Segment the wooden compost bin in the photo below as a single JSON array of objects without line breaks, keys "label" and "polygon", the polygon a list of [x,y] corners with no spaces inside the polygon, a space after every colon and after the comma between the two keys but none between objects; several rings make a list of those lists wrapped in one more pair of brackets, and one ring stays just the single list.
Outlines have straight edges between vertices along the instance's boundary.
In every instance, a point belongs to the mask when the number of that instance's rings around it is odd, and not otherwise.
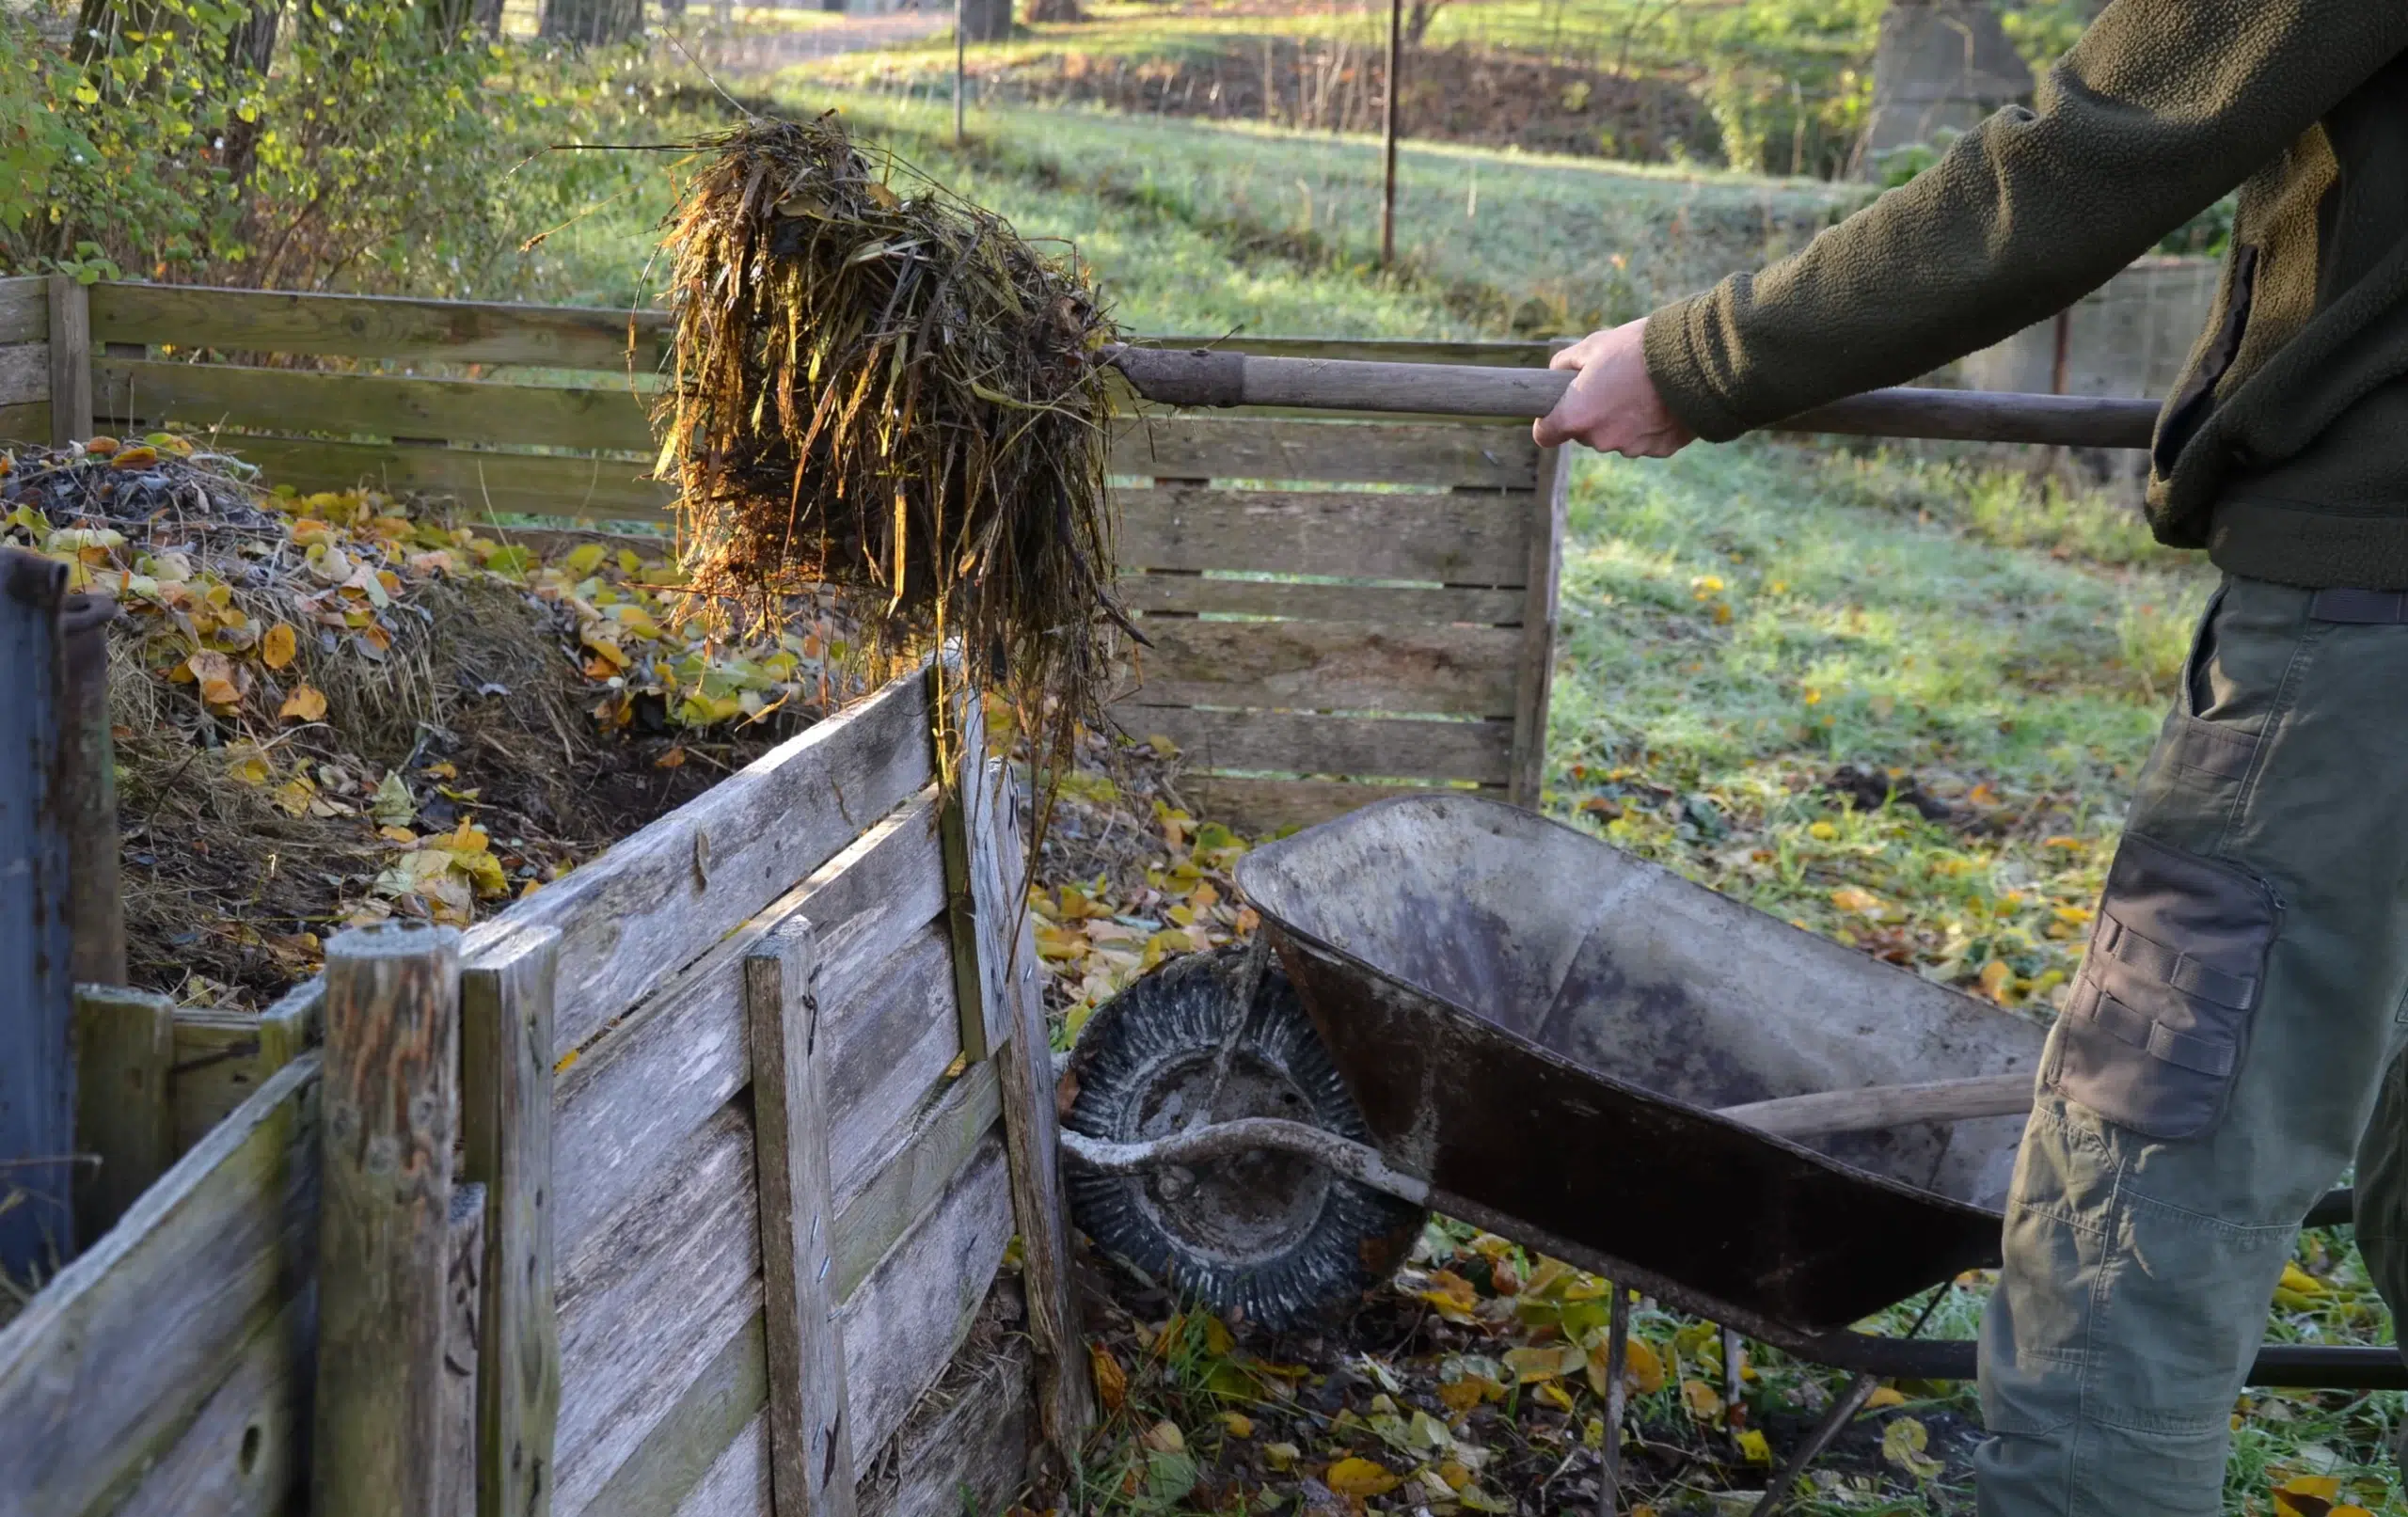
[{"label": "wooden compost bin", "polygon": [[[585,1514],[951,1513],[1009,1498],[1039,1434],[1074,1441],[1088,1418],[1085,1356],[1070,1320],[1051,1082],[1032,949],[1009,903],[1020,847],[996,766],[972,766],[949,803],[936,782],[931,684],[922,672],[890,684],[465,936],[456,982],[458,1065],[437,1060],[431,1129],[462,1135],[451,1206],[443,1331],[402,1315],[355,1263],[362,1236],[393,1240],[393,1218],[362,1231],[355,1182],[337,1188],[331,1112],[359,1112],[358,1007],[314,981],[267,1019],[295,1033],[291,1054],[0,1335],[0,1505],[15,1517],[281,1512],[293,1505],[317,1430],[409,1426],[404,1405],[458,1407],[460,1433],[398,1450],[421,1484],[479,1493],[435,1504],[449,1512]],[[363,1462],[326,1457],[314,1473],[318,1510],[398,1511],[386,1489],[353,1490]],[[343,1351],[317,1354],[321,1308],[356,1327]],[[1024,1261],[1018,1284],[1000,1266],[1016,1231]]]},{"label": "wooden compost bin", "polygon": [[[1237,412],[1161,412],[1120,426],[1113,450],[1125,597],[1154,646],[1136,658],[1119,716],[1135,736],[1167,735],[1187,754],[1190,798],[1209,815],[1250,831],[1319,820],[1406,786],[1472,785],[1535,805],[1543,765],[1565,474],[1559,451],[1536,449],[1525,423]],[[669,322],[662,313],[259,292],[103,282],[88,290],[93,407],[99,430],[142,430],[170,421],[233,432],[227,443],[279,482],[309,490],[371,485],[455,498],[468,510],[624,522],[658,521],[671,495],[647,476],[656,450],[641,388],[658,371]],[[1499,365],[1544,366],[1547,344],[1248,340],[1248,352]],[[290,367],[295,356],[350,360],[351,372]]]}]

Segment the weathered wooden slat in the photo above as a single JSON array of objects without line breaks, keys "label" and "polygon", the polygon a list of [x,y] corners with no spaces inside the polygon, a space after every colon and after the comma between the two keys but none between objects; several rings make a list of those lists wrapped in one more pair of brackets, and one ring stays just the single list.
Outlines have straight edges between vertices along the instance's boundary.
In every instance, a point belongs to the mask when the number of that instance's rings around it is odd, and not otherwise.
[{"label": "weathered wooden slat", "polygon": [[481,1318],[484,1288],[486,1193],[483,1185],[472,1182],[454,1185],[450,1201],[442,1367],[443,1372],[439,1439],[433,1460],[437,1477],[445,1481],[436,1511],[448,1514],[469,1514],[477,1510],[479,1476],[479,1404]]},{"label": "weathered wooden slat", "polygon": [[806,909],[821,937],[821,994],[836,1038],[839,1068],[850,1062],[849,1043],[868,1048],[873,1058],[891,1057],[893,1038],[854,1039],[850,1031],[865,1003],[873,1019],[888,989],[882,971],[900,948],[926,933],[943,904],[943,879],[933,824],[936,793],[931,788],[884,818],[803,882],[659,988],[568,1070],[560,1082],[556,1120],[555,1226],[562,1252],[571,1252],[641,1184],[663,1154],[709,1119],[749,1079],[749,1056],[740,997],[740,959],[780,922]]},{"label": "weathered wooden slat", "polygon": [[1298,622],[1225,622],[1156,620],[1146,627],[1153,647],[1138,654],[1136,674],[1117,698],[1133,705],[1190,705],[1511,718],[1516,687],[1515,656],[1523,640],[1519,629]]},{"label": "weathered wooden slat", "polygon": [[[226,1430],[230,1415],[194,1420],[311,1276],[317,1232],[318,1130],[309,1094],[318,1079],[318,1059],[310,1054],[281,1070],[155,1184],[105,1239],[66,1269],[0,1335],[0,1488],[24,1499],[23,1517],[74,1517],[103,1509],[187,1429]],[[277,1425],[262,1440],[289,1447],[297,1434]]]},{"label": "weathered wooden slat", "polygon": [[943,1193],[951,1181],[993,1130],[1001,1114],[998,1080],[991,1061],[971,1067],[960,1078],[948,1083],[926,1110],[892,1131],[889,1145],[863,1163],[863,1179],[855,1193],[840,1199],[832,1274],[836,1298],[848,1299],[884,1255]]},{"label": "weathered wooden slat", "polygon": [[764,1412],[743,1425],[675,1508],[675,1517],[760,1517],[768,1512],[772,1494],[769,1482],[768,1416]]},{"label": "weathered wooden slat", "polygon": [[1557,448],[1542,455],[1541,487],[1531,498],[1529,570],[1525,577],[1528,601],[1521,617],[1522,641],[1517,659],[1511,798],[1516,804],[1534,809],[1539,806],[1545,764],[1546,728],[1558,630],[1560,546],[1565,529],[1571,458],[1569,449]]},{"label": "weathered wooden slat", "polygon": [[514,936],[551,928],[561,931],[560,972],[555,993],[557,1052],[567,1052],[850,844],[863,830],[930,782],[926,681],[916,672],[892,683],[846,713],[812,727],[686,805],[616,844],[602,856],[471,932],[467,950],[479,958]]},{"label": "weathered wooden slat", "polygon": [[1035,1351],[1042,1431],[1068,1467],[1072,1467],[1096,1415],[1095,1396],[1075,1287],[1068,1204],[1061,1181],[1054,1074],[1031,917],[1025,907],[1022,869],[1025,853],[1006,764],[994,759],[979,786],[990,798],[993,844],[987,856],[1004,958],[993,969],[1012,1030],[995,1052],[1013,1210],[1019,1228],[1029,1338]]},{"label": "weathered wooden slat", "polygon": [[[572,1517],[594,1509],[654,1514],[663,1506],[596,1508],[600,1497],[638,1458],[657,1447],[664,1430],[678,1429],[686,1393],[711,1372],[733,1337],[761,1334],[761,1282],[757,1273],[728,1281],[717,1274],[689,1278],[687,1293],[701,1296],[707,1310],[682,1311],[673,1319],[628,1329],[656,1335],[609,1363],[610,1400],[599,1421],[572,1442],[565,1406],[555,1511]],[[693,1470],[706,1467],[718,1446],[694,1450]],[[743,1410],[747,1414],[765,1403],[766,1369],[761,1389]],[[642,1487],[673,1484],[656,1475],[630,1482]],[[663,1491],[673,1502],[678,1491]]]},{"label": "weathered wooden slat", "polygon": [[1324,717],[1258,711],[1221,711],[1195,708],[1123,706],[1113,712],[1128,733],[1141,738],[1160,735],[1171,739],[1190,771],[1236,770],[1275,774],[1363,776],[1384,779],[1465,780],[1500,785],[1510,780],[1513,725],[1498,720],[1461,721]]},{"label": "weathered wooden slat", "polygon": [[[626,370],[628,360],[630,313],[592,308],[557,308],[363,296],[285,293],[111,282],[93,287],[93,327],[98,341],[258,352],[379,357],[407,363],[470,363],[572,369]],[[669,325],[665,311],[634,312],[639,371],[656,367]]]},{"label": "weathered wooden slat", "polygon": [[51,437],[52,410],[47,399],[38,402],[0,406],[0,442],[44,445]]},{"label": "weathered wooden slat", "polygon": [[1124,570],[1242,570],[1450,585],[1520,587],[1529,569],[1529,494],[1446,495],[1362,492],[1291,493],[1177,487],[1116,492],[1121,518],[1117,548]]},{"label": "weathered wooden slat", "polygon": [[1457,364],[1512,368],[1545,368],[1560,340],[1504,340],[1446,341],[1402,339],[1361,339],[1293,337],[1258,337],[1250,334],[1241,337],[1139,337],[1129,340],[1137,346],[1168,349],[1207,348],[1275,357],[1331,358],[1364,361]]},{"label": "weathered wooden slat", "polygon": [[896,1124],[909,1122],[926,1103],[961,1051],[949,938],[942,924],[932,923],[887,963],[888,976],[858,1003],[832,1013],[829,1032],[836,1040],[826,1086],[830,1115],[832,1163],[839,1207],[867,1182],[870,1163]]},{"label": "weathered wooden slat", "polygon": [[268,1077],[293,1060],[317,1037],[324,983],[313,977],[261,1015],[182,1007],[175,1013],[174,1059],[169,1082],[178,1152],[187,1150],[251,1096]]},{"label": "weathered wooden slat", "polygon": [[553,1008],[559,935],[547,931],[520,938],[485,961],[467,964],[461,973],[463,1175],[484,1187],[490,1210],[480,1351],[476,1511],[482,1517],[547,1517],[553,1479],[553,1440],[562,1386],[555,1296]]},{"label": "weathered wooden slat", "polygon": [[540,455],[404,444],[363,444],[254,435],[227,437],[227,446],[261,469],[268,482],[287,484],[305,491],[348,489],[358,486],[452,499],[473,512],[523,513],[554,517],[659,521],[674,495],[669,486],[644,479],[650,464],[625,460]]},{"label": "weathered wooden slat", "polygon": [[1007,1176],[1000,1140],[990,1140],[957,1176],[946,1195],[885,1258],[843,1307],[840,1315],[848,1374],[857,1466],[870,1467],[924,1390],[941,1374],[977,1315],[1014,1229]]},{"label": "weathered wooden slat", "polygon": [[823,1096],[826,1051],[820,1036],[816,944],[806,917],[785,921],[743,963],[752,1055],[755,1155],[763,1263],[765,1345],[769,1376],[772,1492],[776,1517],[852,1517],[854,1485],[845,1365],[834,1318],[833,1236],[837,1219],[831,1183],[827,1105]]},{"label": "weathered wooden slat", "polygon": [[1023,1338],[1007,1335],[991,1345],[969,1350],[926,1397],[900,1431],[895,1454],[863,1488],[858,1501],[863,1517],[958,1517],[962,1512],[1001,1512],[1018,1495],[1028,1474],[1029,1453],[1036,1435],[1031,1352]]},{"label": "weathered wooden slat", "polygon": [[311,371],[113,358],[97,365],[95,404],[100,414],[150,427],[173,420],[201,427],[285,434],[320,433],[389,439],[396,436],[651,454],[655,448],[647,418],[650,403],[621,383],[582,387],[320,372]]},{"label": "weathered wooden slat", "polygon": [[[1180,790],[1203,817],[1219,820],[1247,837],[1266,835],[1285,828],[1310,826],[1378,799],[1400,795],[1428,794],[1424,789],[1337,782],[1228,778],[1205,775],[1182,778]],[[1482,793],[1501,797],[1501,788]]]},{"label": "weathered wooden slat", "polygon": [[1370,482],[1528,490],[1536,485],[1538,450],[1526,430],[1496,427],[1260,419],[1175,414],[1116,424],[1109,467],[1114,476],[1188,479]]},{"label": "weathered wooden slat", "polygon": [[1528,598],[1521,589],[1434,588],[1209,577],[1196,573],[1154,573],[1136,571],[1122,574],[1115,587],[1123,607],[1142,614],[1231,615],[1358,622],[1518,624]]},{"label": "weathered wooden slat", "polygon": [[288,1301],[279,1313],[256,1331],[194,1417],[148,1468],[109,1517],[283,1517],[294,1505],[295,1487],[305,1465],[309,1417],[304,1397],[309,1350],[314,1338],[314,1297],[305,1294]]},{"label": "weathered wooden slat", "polygon": [[0,343],[42,342],[50,337],[48,278],[40,275],[0,278]]},{"label": "weathered wooden slat", "polygon": [[76,1237],[87,1247],[105,1233],[170,1165],[175,1156],[173,1106],[168,1087],[173,1058],[173,1003],[166,997],[123,988],[84,985],[75,989],[77,1108],[75,1129],[77,1150],[98,1156],[98,1165],[77,1174],[74,1189]]},{"label": "weathered wooden slat", "polygon": [[452,1151],[458,1118],[458,932],[447,927],[347,929],[326,942],[325,1131],[320,1233],[319,1321],[311,1462],[312,1510],[396,1517],[437,1510],[464,1483],[447,1463],[447,1348]]},{"label": "weathered wooden slat", "polygon": [[51,397],[51,355],[49,342],[43,341],[0,346],[0,405],[15,405],[49,401]]},{"label": "weathered wooden slat", "polygon": [[680,1517],[769,1517],[771,1510],[765,1332],[757,1315],[736,1333],[584,1510],[585,1517],[655,1517],[673,1511]]},{"label": "weathered wooden slat", "polygon": [[88,288],[65,276],[52,276],[46,290],[50,336],[48,395],[53,408],[52,446],[60,449],[93,435],[93,379]]},{"label": "weathered wooden slat", "polygon": [[987,741],[983,707],[975,693],[946,690],[940,682],[940,669],[930,668],[932,709],[951,712],[949,730],[938,735],[939,745],[952,747],[952,755],[938,762],[955,767],[941,818],[961,1051],[973,1063],[987,1059],[1012,1033],[1001,964],[1008,956],[1007,919],[1017,917],[1007,905],[995,855],[995,794],[984,776]]}]

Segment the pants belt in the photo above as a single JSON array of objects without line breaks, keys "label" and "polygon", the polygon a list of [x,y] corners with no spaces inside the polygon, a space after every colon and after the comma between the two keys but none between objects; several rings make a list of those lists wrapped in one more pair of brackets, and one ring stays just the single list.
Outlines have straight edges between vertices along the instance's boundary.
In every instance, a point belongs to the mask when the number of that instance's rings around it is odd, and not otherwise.
[{"label": "pants belt", "polygon": [[2408,592],[2331,588],[2316,592],[2308,613],[2312,620],[2332,623],[2368,624],[2408,624]]}]

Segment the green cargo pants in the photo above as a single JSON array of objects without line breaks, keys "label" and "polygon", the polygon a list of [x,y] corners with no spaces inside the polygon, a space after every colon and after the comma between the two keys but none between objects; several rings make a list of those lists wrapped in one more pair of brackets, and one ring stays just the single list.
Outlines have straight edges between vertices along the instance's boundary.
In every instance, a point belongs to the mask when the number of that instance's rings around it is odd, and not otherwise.
[{"label": "green cargo pants", "polygon": [[2408,625],[2399,595],[2306,591],[2231,577],[2204,615],[2178,701],[2147,762],[2072,997],[2051,1035],[2006,1209],[2004,1270],[1984,1322],[1979,1375],[1988,1438],[1975,1456],[1979,1511],[1991,1517],[2218,1513],[2233,1409],[2301,1217],[2357,1155],[2358,1239],[2394,1318],[2408,1300]]}]

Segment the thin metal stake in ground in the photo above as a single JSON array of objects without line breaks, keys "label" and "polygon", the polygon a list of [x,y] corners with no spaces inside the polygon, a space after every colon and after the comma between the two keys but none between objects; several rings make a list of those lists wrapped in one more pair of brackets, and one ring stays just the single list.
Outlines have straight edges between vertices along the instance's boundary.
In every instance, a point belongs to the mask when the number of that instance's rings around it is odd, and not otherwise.
[{"label": "thin metal stake in ground", "polygon": [[1385,160],[1381,233],[1381,262],[1384,267],[1392,263],[1394,256],[1394,230],[1400,102],[1402,0],[1391,0],[1386,71],[1383,129]]},{"label": "thin metal stake in ground", "polygon": [[1612,1285],[1606,1372],[1607,1383],[1607,1413],[1601,1437],[1597,1517],[1615,1517],[1620,1509],[1620,1442],[1627,1398],[1625,1380],[1631,1312],[1631,1291],[1618,1281]]}]

